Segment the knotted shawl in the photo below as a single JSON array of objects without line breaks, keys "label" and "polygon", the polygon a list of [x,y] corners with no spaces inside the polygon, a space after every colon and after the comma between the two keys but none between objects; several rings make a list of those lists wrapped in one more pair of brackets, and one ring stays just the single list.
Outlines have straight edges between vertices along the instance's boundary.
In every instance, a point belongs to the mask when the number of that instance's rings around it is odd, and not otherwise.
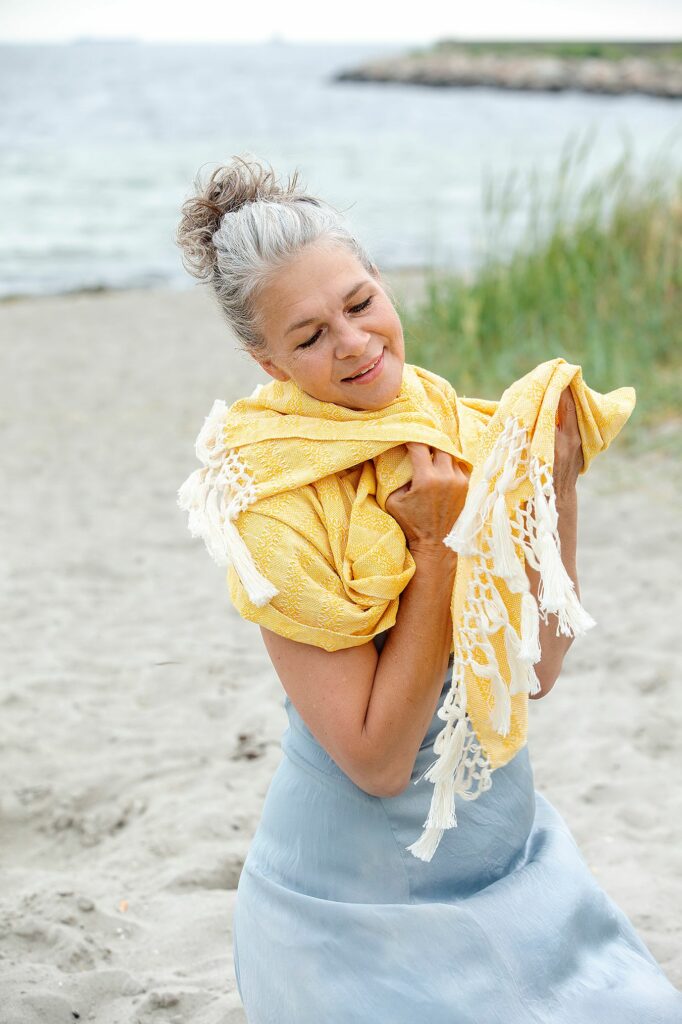
[{"label": "knotted shawl", "polygon": [[[190,475],[178,492],[178,505],[188,512],[191,535],[202,537],[212,558],[228,568],[229,594],[240,615],[288,638],[332,651],[365,643],[395,623],[400,595],[416,571],[402,528],[385,509],[387,496],[411,479],[412,467],[405,441],[421,442],[447,452],[472,467],[467,500],[451,532],[442,540],[459,554],[451,603],[453,630],[453,683],[437,713],[445,725],[434,741],[435,760],[423,774],[435,787],[421,837],[407,848],[416,857],[429,862],[445,830],[456,826],[455,798],[474,799],[491,786],[491,772],[507,763],[526,742],[528,696],[540,691],[534,664],[540,660],[539,620],[555,614],[558,634],[577,637],[593,625],[562,562],[552,474],[557,410],[562,391],[569,385],[576,405],[585,472],[596,454],[606,449],[631,414],[636,399],[632,388],[621,388],[603,396],[584,385],[581,368],[558,358],[541,364],[506,389],[499,402],[460,397],[446,379],[417,366],[405,363],[399,396],[380,410],[355,410],[314,399],[291,381],[272,381],[229,406],[216,399],[196,441],[196,453],[203,466]],[[525,561],[540,573],[537,603],[530,590]]]}]

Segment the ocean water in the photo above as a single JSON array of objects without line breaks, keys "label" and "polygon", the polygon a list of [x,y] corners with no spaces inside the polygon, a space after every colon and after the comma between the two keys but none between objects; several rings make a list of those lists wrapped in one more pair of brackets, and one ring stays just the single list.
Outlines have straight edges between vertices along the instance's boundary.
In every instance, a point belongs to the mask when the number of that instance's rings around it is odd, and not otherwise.
[{"label": "ocean water", "polygon": [[611,165],[628,143],[641,165],[655,153],[681,156],[682,104],[640,96],[602,97],[574,93],[535,95],[483,89],[451,89],[333,82],[333,73],[370,58],[401,52],[397,46],[270,43],[259,45],[176,45],[86,42],[68,45],[0,46],[0,295],[43,294],[86,288],[157,285],[192,286],[173,240],[181,206],[197,171],[246,152],[268,161],[283,178],[298,167],[304,184],[342,210],[382,268],[435,265],[472,269],[484,248],[483,183],[502,180],[513,169],[524,175],[531,167],[549,181],[569,136],[593,137],[587,168]]}]

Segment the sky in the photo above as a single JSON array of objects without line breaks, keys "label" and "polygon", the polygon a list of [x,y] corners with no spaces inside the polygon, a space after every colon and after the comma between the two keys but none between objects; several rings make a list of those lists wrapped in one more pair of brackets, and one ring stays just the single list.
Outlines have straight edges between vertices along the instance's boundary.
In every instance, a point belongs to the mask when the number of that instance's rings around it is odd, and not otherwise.
[{"label": "sky", "polygon": [[253,4],[223,0],[202,0],[196,5],[176,0],[0,0],[0,41],[68,41],[79,37],[120,38],[175,42],[207,41],[220,42],[261,42],[277,37],[291,42],[373,42],[424,44],[443,37],[469,38],[682,39],[682,0],[480,0],[474,4],[467,0],[420,0],[419,5],[401,5],[392,0],[344,0],[336,4],[314,0],[259,0]]}]

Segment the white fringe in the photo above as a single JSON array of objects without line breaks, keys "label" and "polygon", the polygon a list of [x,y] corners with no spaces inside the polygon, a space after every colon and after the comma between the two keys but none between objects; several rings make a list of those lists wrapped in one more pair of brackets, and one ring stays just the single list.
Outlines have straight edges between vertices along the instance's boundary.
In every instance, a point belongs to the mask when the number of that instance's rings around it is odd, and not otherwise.
[{"label": "white fringe", "polygon": [[234,522],[240,513],[257,499],[256,490],[250,473],[236,450],[227,448],[223,439],[227,408],[224,401],[216,399],[197,438],[195,448],[197,456],[205,465],[191,474],[178,489],[178,506],[188,513],[188,527],[192,536],[202,538],[210,555],[218,565],[232,564],[253,604],[263,607],[279,592],[258,569]]},{"label": "white fringe", "polygon": [[[509,733],[511,721],[511,706],[510,693],[511,687],[504,681],[499,671],[491,678],[492,690],[494,697],[494,705],[490,714],[491,724],[498,734],[506,737]],[[511,658],[509,663],[514,664],[515,659]],[[513,680],[513,668],[512,670],[512,682]]]},{"label": "white fringe", "polygon": [[482,478],[467,494],[465,505],[448,535],[444,539],[444,543],[453,550],[465,554],[471,554],[484,520],[484,503],[489,496],[489,489],[486,479]]},{"label": "white fringe", "polygon": [[491,504],[494,499],[490,492],[489,482],[503,467],[513,422],[510,417],[483,466],[481,479],[467,494],[465,504],[452,529],[444,539],[444,543],[456,552],[468,556],[473,555],[476,550],[476,541],[483,525],[489,514]]},{"label": "white fringe", "polygon": [[446,719],[447,723],[434,742],[434,751],[439,752],[439,757],[415,782],[427,777],[435,786],[428,815],[424,822],[422,835],[406,849],[416,857],[427,862],[431,860],[439,844],[444,830],[457,826],[455,803],[456,795],[468,800],[475,799],[491,785],[489,762],[482,750],[469,720],[465,717],[466,689],[463,679],[461,685],[455,686],[450,690],[438,712],[439,717]]},{"label": "white fringe", "polygon": [[579,602],[574,584],[561,560],[556,503],[551,472],[546,466],[542,466],[537,458],[532,458],[530,462],[528,475],[534,488],[534,497],[529,504],[531,516],[528,544],[539,567],[540,579],[538,594],[541,612],[546,619],[548,613],[556,614],[558,622],[558,632],[566,636],[580,636],[596,625],[595,621]]},{"label": "white fringe", "polygon": [[500,577],[506,580],[516,577],[519,567],[519,561],[513,541],[504,492],[498,494],[493,507],[492,524],[492,552],[496,573]]},{"label": "white fringe", "polygon": [[[466,670],[489,681],[493,702],[490,714],[491,726],[504,737],[511,729],[511,696],[520,693],[537,694],[542,689],[534,666],[541,658],[539,622],[551,613],[556,614],[559,632],[577,637],[596,624],[579,602],[573,583],[561,560],[557,512],[551,469],[530,456],[530,436],[516,418],[509,417],[482,469],[482,476],[468,494],[465,507],[443,542],[463,557],[472,558],[472,572],[457,629],[452,686],[438,714],[447,723],[435,739],[434,751],[439,756],[422,775],[435,785],[422,836],[406,848],[417,858],[430,862],[445,830],[456,826],[455,796],[473,800],[490,787],[492,768],[466,716]],[[521,595],[520,632],[515,631],[497,584],[502,578],[508,590]],[[502,629],[510,679],[504,680],[491,638]],[[523,506],[509,499],[527,479],[533,486],[533,497]],[[523,559],[540,572],[538,601],[532,596]]]},{"label": "white fringe", "polygon": [[441,840],[444,830],[437,828],[426,828],[420,838],[406,848],[414,857],[426,862],[430,862]]},{"label": "white fringe", "polygon": [[536,601],[530,590],[522,594],[521,603],[521,641],[519,651],[519,657],[522,661],[532,664],[537,663],[541,657],[541,651],[539,639],[539,613]]}]

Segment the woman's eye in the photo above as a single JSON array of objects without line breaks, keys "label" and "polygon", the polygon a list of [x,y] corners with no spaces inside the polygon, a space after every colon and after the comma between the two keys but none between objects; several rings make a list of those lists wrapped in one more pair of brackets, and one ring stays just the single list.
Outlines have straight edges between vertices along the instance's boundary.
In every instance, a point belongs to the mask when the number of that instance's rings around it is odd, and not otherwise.
[{"label": "woman's eye", "polygon": [[319,336],[321,332],[317,331],[315,335],[307,341],[300,344],[297,348],[305,348],[311,345],[316,341]]},{"label": "woman's eye", "polygon": [[370,304],[372,300],[373,296],[369,296],[366,300],[357,306],[352,307],[352,312],[359,312],[367,308]]},{"label": "woman's eye", "polygon": [[[369,296],[368,298],[358,305],[351,307],[350,311],[354,313],[361,312],[370,306],[373,296]],[[306,348],[314,343],[318,338],[322,331],[317,331],[312,337],[298,346],[298,348]]]}]

